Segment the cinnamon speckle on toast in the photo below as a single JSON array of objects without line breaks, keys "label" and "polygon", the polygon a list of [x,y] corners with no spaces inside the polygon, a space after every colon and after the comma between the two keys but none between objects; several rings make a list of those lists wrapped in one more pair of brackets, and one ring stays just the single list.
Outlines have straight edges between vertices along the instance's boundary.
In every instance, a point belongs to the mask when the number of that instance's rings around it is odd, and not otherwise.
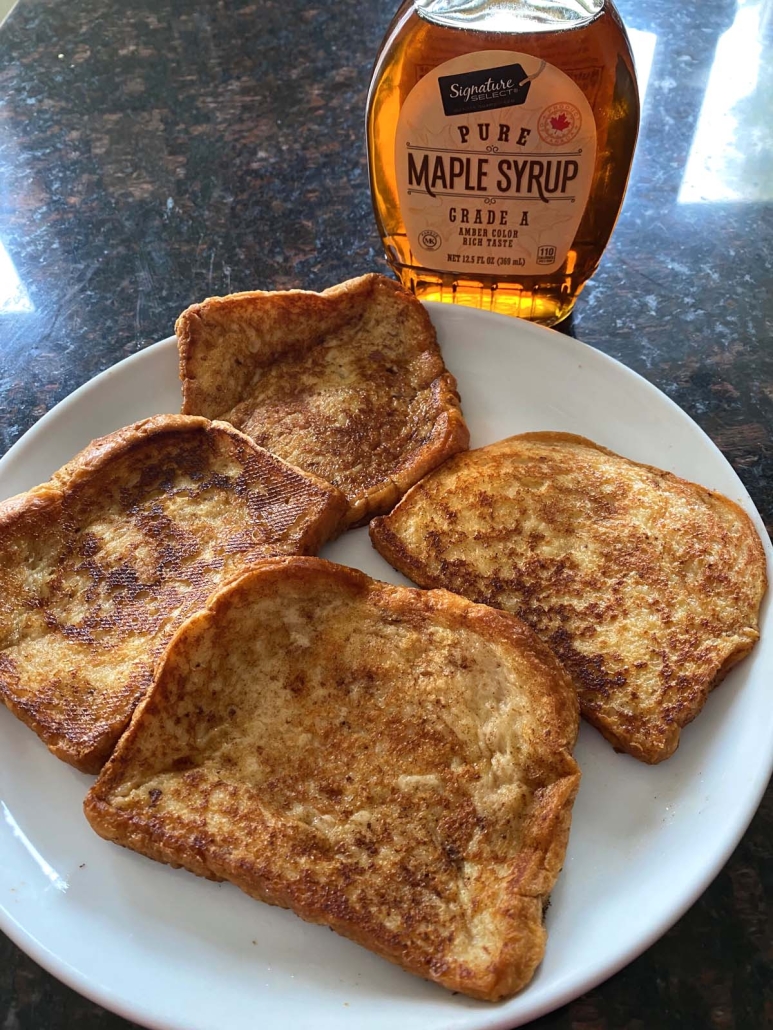
[{"label": "cinnamon speckle on toast", "polygon": [[409,487],[451,455],[467,448],[469,439],[454,378],[445,368],[430,318],[420,301],[394,281],[371,273],[322,291],[248,292],[204,301],[183,311],[176,324],[183,389],[183,412],[229,421],[262,446],[298,466],[319,475],[342,490],[349,502],[345,526],[365,524],[372,515],[388,511]]},{"label": "cinnamon speckle on toast", "polygon": [[304,919],[329,926],[416,974],[474,997],[493,1000],[512,995],[530,980],[544,950],[543,906],[562,866],[579,771],[571,755],[578,727],[577,701],[570,682],[552,654],[520,620],[443,591],[422,591],[375,582],[357,571],[309,557],[269,560],[225,587],[178,630],[157,673],[156,682],[84,803],[87,817],[99,834],[160,861],[234,883],[256,898],[291,909]]},{"label": "cinnamon speckle on toast", "polygon": [[391,514],[371,523],[373,546],[398,570],[424,587],[443,587],[518,615],[552,648],[575,680],[583,715],[618,749],[650,764],[662,761],[676,750],[682,728],[698,715],[712,689],[758,640],[758,612],[766,587],[765,554],[747,513],[725,497],[659,469],[633,462],[576,435],[546,432],[522,434],[455,457],[409,492]]},{"label": "cinnamon speckle on toast", "polygon": [[99,771],[153,677],[155,663],[180,622],[203,605],[214,589],[266,554],[315,552],[337,530],[346,503],[337,489],[263,451],[231,426],[196,417],[169,415],[148,419],[95,441],[45,484],[0,504],[0,697],[9,709],[36,732],[56,756],[86,772]]}]

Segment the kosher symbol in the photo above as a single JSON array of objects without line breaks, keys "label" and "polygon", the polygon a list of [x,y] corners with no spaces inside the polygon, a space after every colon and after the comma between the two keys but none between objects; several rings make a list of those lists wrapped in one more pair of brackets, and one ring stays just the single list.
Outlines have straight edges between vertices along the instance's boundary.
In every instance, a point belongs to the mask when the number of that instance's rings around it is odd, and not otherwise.
[{"label": "kosher symbol", "polygon": [[441,235],[432,229],[425,229],[418,235],[419,242],[423,249],[430,251],[434,251],[438,249],[442,242]]}]

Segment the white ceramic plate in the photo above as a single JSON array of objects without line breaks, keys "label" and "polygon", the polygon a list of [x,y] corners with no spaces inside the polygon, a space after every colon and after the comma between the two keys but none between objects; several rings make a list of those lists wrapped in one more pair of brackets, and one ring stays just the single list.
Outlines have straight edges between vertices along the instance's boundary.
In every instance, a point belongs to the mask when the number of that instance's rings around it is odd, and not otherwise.
[{"label": "white ceramic plate", "polygon": [[[685,731],[677,755],[654,769],[614,753],[596,732],[583,725],[576,753],[583,772],[567,857],[548,912],[549,939],[545,959],[532,984],[517,998],[497,1006],[474,1002],[413,977],[325,929],[305,924],[290,913],[250,900],[230,885],[211,884],[106,843],[91,832],[80,807],[91,779],[52,758],[35,736],[5,710],[0,711],[0,926],[18,945],[57,977],[104,1006],[149,1027],[184,1030],[390,1030],[509,1030],[559,1006],[608,977],[647,947],[685,911],[722,867],[755,812],[773,765],[773,707],[770,703],[773,627],[766,602],[762,642],[712,696],[699,720]],[[577,432],[629,457],[657,465],[722,492],[747,507],[771,552],[761,521],[736,474],[704,433],[659,391],[615,361],[573,340],[522,322],[461,308],[429,305],[447,363],[457,377],[474,447],[529,429]],[[174,342],[168,339],[120,363],[71,395],[43,418],[0,462],[0,498],[43,481],[92,438],[154,413],[180,410]],[[327,547],[325,556],[395,583],[405,582],[373,551],[363,528]]]}]

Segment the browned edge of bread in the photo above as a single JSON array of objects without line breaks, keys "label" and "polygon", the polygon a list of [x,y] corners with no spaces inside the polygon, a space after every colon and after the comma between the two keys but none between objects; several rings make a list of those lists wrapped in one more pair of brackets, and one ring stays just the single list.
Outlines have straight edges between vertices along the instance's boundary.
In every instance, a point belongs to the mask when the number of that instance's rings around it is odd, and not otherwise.
[{"label": "browned edge of bread", "polygon": [[[295,557],[268,559],[212,594],[205,609],[180,626],[157,670],[154,685],[137,708],[130,726],[84,801],[84,813],[98,835],[175,868],[183,868],[208,879],[227,880],[258,900],[291,909],[304,920],[325,925],[409,971],[480,1000],[496,1001],[515,994],[531,980],[545,953],[544,912],[552,889],[563,865],[570,830],[572,806],[579,786],[580,769],[570,755],[578,734],[579,716],[577,698],[568,676],[553,654],[522,621],[511,615],[467,600],[445,590],[425,592],[376,582],[357,570],[313,558]],[[555,674],[550,704],[556,720],[545,728],[561,772],[554,781],[535,792],[516,861],[511,862],[507,876],[506,909],[496,913],[507,919],[509,928],[500,948],[485,969],[448,968],[441,962],[434,970],[416,962],[408,951],[381,946],[364,927],[352,922],[324,897],[305,890],[302,905],[280,875],[262,876],[259,868],[231,859],[227,847],[204,851],[199,844],[166,829],[161,819],[143,820],[114,808],[110,801],[111,792],[121,785],[132,764],[132,750],[141,731],[143,716],[154,711],[156,691],[162,690],[166,664],[174,661],[176,643],[189,633],[197,634],[216,619],[219,612],[238,605],[255,579],[296,577],[302,581],[323,568],[361,594],[375,587],[384,593],[396,592],[421,594],[421,604],[431,610],[453,614],[470,621],[479,635],[498,641],[503,640]],[[256,856],[262,869],[268,864],[265,854]]]},{"label": "browned edge of bread", "polygon": [[286,357],[295,357],[316,344],[318,339],[289,351],[279,350],[267,352],[256,365],[249,365],[238,353],[223,354],[225,368],[220,389],[213,398],[200,388],[197,376],[197,338],[201,330],[202,313],[250,310],[256,300],[267,299],[286,305],[290,314],[300,299],[318,319],[318,338],[341,327],[349,316],[347,310],[329,302],[372,292],[376,288],[389,290],[409,304],[420,320],[438,364],[438,374],[432,387],[434,401],[440,411],[428,439],[408,457],[390,478],[350,500],[349,509],[342,523],[343,530],[367,524],[373,515],[388,512],[405,492],[425,475],[453,454],[466,450],[469,445],[469,431],[462,413],[457,383],[453,375],[444,368],[434,326],[424,305],[399,283],[378,273],[368,273],[318,292],[297,289],[280,291],[246,291],[222,297],[211,297],[190,306],[179,315],[175,323],[183,401],[182,413],[195,411],[212,418],[222,417],[236,405],[254,377],[256,368],[263,368]]},{"label": "browned edge of bread", "polygon": [[[583,709],[583,717],[603,735],[617,752],[628,754],[645,764],[656,765],[672,756],[678,747],[682,729],[695,719],[702,710],[709,693],[719,685],[734,666],[749,655],[759,637],[759,632],[755,637],[737,648],[724,662],[693,704],[684,706],[669,728],[667,735],[660,746],[642,746],[621,736],[603,714]],[[516,440],[581,445],[647,470],[665,480],[686,485],[707,500],[724,507],[748,527],[750,542],[756,553],[756,561],[761,570],[764,585],[761,600],[768,587],[767,563],[764,549],[758,533],[748,513],[736,502],[722,494],[655,466],[628,458],[581,435],[555,431],[532,431],[511,436],[476,450]],[[434,575],[410,551],[390,526],[390,518],[399,517],[401,507],[410,505],[414,491],[419,492],[433,476],[441,476],[452,468],[455,460],[465,460],[467,454],[462,454],[435,470],[409,490],[389,515],[373,519],[368,529],[374,547],[383,558],[399,572],[424,589],[444,588],[441,577]]]},{"label": "browned edge of bread", "polygon": [[195,412],[214,419],[233,408],[253,380],[256,368],[263,368],[290,354],[295,357],[316,344],[316,338],[288,353],[286,341],[277,350],[265,352],[254,366],[247,365],[240,354],[223,353],[222,391],[213,399],[201,392],[196,373],[196,347],[204,311],[217,314],[252,310],[256,301],[270,299],[286,308],[288,316],[292,316],[301,300],[311,319],[316,319],[316,337],[335,331],[347,322],[349,315],[346,309],[329,302],[370,292],[377,283],[393,288],[397,292],[405,292],[400,284],[377,273],[368,273],[320,291],[297,289],[273,291],[262,290],[244,291],[222,296],[212,296],[188,306],[176,319],[175,327],[178,349],[179,373],[183,399],[182,414]]},{"label": "browned edge of bread", "polygon": [[[150,417],[94,440],[52,475],[48,482],[0,502],[0,541],[16,521],[35,511],[42,513],[48,508],[59,508],[66,492],[89,478],[151,437],[199,431],[214,427],[256,454],[262,451],[252,440],[228,423],[212,421],[202,417],[171,414]],[[38,707],[17,699],[11,688],[15,673],[0,651],[0,701],[23,723],[33,731],[56,757],[85,773],[98,774],[127,723],[123,717],[106,725],[98,741],[77,741],[67,734],[66,727],[46,721]],[[311,473],[298,469],[274,455],[263,452],[270,461],[292,468],[299,476],[315,485],[328,499],[318,519],[304,529],[298,545],[304,553],[314,553],[341,531],[341,520],[347,509],[346,497],[334,487]]]}]

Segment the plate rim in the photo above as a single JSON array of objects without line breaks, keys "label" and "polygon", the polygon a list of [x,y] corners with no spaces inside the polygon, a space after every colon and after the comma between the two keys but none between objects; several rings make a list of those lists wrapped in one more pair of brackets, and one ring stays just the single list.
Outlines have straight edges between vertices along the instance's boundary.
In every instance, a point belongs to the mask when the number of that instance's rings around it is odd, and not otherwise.
[{"label": "plate rim", "polygon": [[[511,1030],[552,1012],[606,981],[651,947],[695,903],[722,870],[743,837],[759,807],[773,771],[773,732],[768,739],[768,750],[754,766],[755,774],[741,806],[733,811],[732,827],[724,826],[721,846],[717,847],[677,903],[669,908],[668,914],[643,935],[592,974],[581,978],[569,976],[568,984],[520,1015],[507,1015],[508,1002],[500,1003],[497,1008],[460,1012],[453,1025],[458,1030]],[[735,469],[704,429],[668,395],[634,369],[601,350],[565,334],[526,321],[481,310],[428,301],[425,306],[430,312],[441,311],[443,318],[470,317],[513,329],[566,351],[571,356],[580,357],[635,380],[650,395],[667,404],[674,415],[688,422],[731,473],[737,485],[740,502],[752,519],[761,538],[769,574],[773,564],[773,548],[760,513]],[[140,998],[125,1002],[110,990],[71,966],[61,954],[51,951],[19,922],[5,905],[0,904],[0,929],[19,948],[56,979],[108,1011],[153,1030],[186,1030],[183,1023],[162,1017],[145,1008]],[[60,400],[23,433],[0,459],[0,477],[20,449],[32,444],[62,410],[77,404],[82,396],[151,354],[170,349],[177,343],[173,335],[147,345],[96,374]],[[762,605],[771,603],[767,595]]]}]

